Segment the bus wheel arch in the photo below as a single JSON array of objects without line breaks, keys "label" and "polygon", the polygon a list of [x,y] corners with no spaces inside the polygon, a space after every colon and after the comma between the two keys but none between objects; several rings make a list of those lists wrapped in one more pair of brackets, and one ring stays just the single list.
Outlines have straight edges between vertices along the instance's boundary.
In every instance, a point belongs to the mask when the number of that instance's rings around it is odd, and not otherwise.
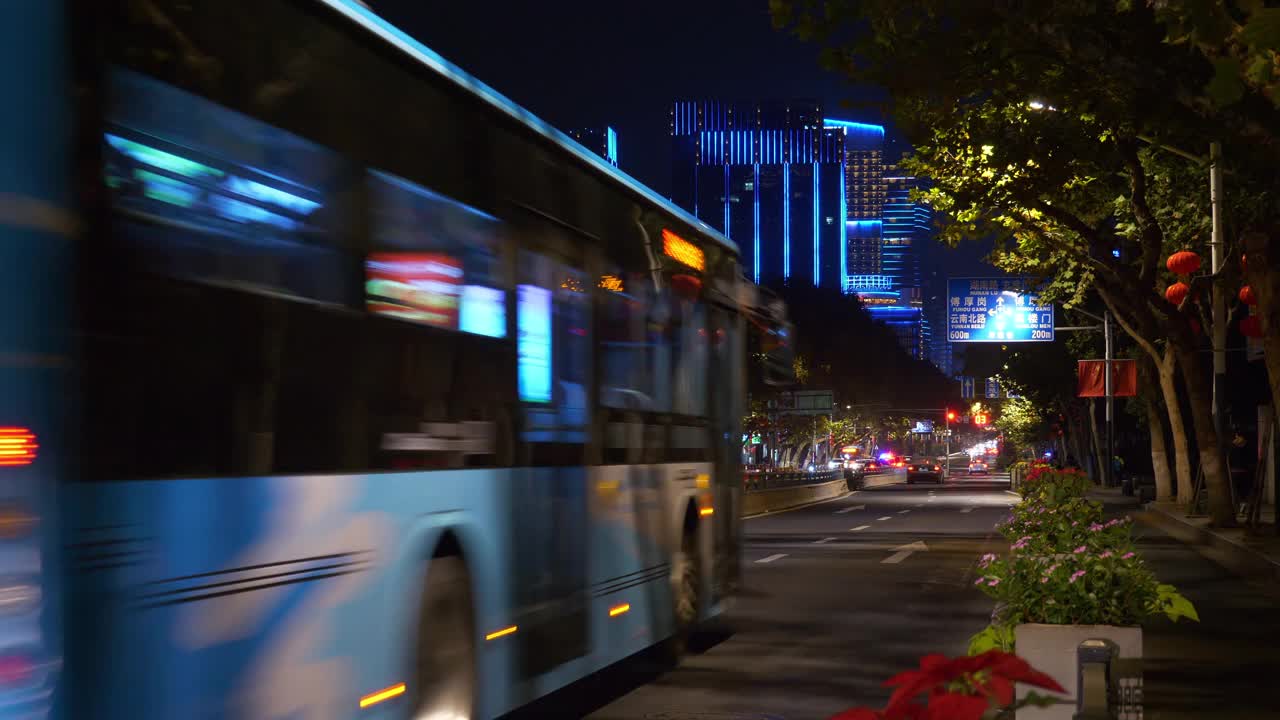
[{"label": "bus wheel arch", "polygon": [[478,663],[475,596],[470,569],[459,536],[451,530],[444,530],[423,566],[422,590],[418,602],[410,679],[411,717],[447,717],[472,718],[478,710]]},{"label": "bus wheel arch", "polygon": [[686,506],[681,525],[679,544],[673,555],[672,580],[672,607],[674,630],[668,644],[668,653],[673,661],[678,662],[688,649],[691,638],[697,627],[702,598],[702,562],[699,538],[699,516],[696,503],[691,499]]}]

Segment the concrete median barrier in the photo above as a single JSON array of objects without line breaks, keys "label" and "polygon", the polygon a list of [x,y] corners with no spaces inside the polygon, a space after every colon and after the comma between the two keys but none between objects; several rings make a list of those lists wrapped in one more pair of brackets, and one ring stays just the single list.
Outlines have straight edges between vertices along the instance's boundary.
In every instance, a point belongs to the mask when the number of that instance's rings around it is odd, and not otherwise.
[{"label": "concrete median barrier", "polygon": [[838,497],[849,492],[849,482],[842,478],[826,482],[750,492],[744,494],[743,507],[743,515],[747,517],[792,508]]}]

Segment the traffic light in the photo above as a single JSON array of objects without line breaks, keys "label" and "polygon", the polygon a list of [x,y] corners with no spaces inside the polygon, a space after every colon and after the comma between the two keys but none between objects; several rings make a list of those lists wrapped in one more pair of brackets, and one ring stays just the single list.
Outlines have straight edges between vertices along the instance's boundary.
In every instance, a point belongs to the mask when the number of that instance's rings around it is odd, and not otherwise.
[{"label": "traffic light", "polygon": [[948,410],[946,416],[948,421],[954,421],[956,418],[956,412]]}]

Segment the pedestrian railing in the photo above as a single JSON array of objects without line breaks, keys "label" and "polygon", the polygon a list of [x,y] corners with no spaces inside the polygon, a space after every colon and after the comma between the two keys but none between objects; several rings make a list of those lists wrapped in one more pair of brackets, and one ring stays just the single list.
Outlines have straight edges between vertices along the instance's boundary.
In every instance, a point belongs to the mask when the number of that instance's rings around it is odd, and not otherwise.
[{"label": "pedestrian railing", "polygon": [[809,472],[792,470],[784,471],[763,471],[746,473],[744,478],[745,490],[751,492],[824,483],[845,478],[845,471],[840,469]]}]

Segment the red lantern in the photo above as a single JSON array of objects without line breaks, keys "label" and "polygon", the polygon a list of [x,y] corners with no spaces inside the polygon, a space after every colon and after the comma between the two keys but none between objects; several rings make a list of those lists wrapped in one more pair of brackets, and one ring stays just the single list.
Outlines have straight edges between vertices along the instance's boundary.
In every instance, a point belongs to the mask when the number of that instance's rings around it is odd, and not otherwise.
[{"label": "red lantern", "polygon": [[1167,260],[1167,267],[1171,272],[1181,275],[1187,275],[1193,273],[1198,270],[1201,264],[1201,260],[1197,254],[1188,250],[1184,250],[1173,254]]},{"label": "red lantern", "polygon": [[1251,286],[1245,285],[1240,290],[1238,296],[1239,300],[1246,305],[1253,306],[1257,304],[1258,302],[1255,292],[1252,290]]},{"label": "red lantern", "polygon": [[1180,306],[1190,292],[1190,288],[1186,283],[1178,282],[1167,287],[1165,294],[1166,299],[1175,306]]},{"label": "red lantern", "polygon": [[1241,334],[1247,337],[1261,337],[1262,331],[1259,318],[1258,316],[1251,315],[1243,318],[1240,322],[1240,330]]}]

